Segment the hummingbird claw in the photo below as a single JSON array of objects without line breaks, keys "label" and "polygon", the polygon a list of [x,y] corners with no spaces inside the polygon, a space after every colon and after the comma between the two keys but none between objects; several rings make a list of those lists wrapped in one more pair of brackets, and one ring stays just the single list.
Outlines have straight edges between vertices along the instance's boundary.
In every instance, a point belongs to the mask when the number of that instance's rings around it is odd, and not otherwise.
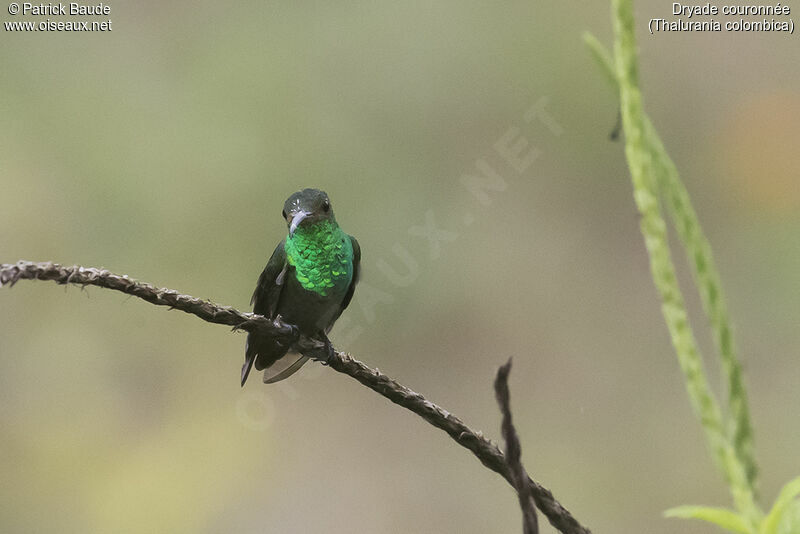
[{"label": "hummingbird claw", "polygon": [[294,325],[285,322],[279,313],[272,321],[274,326],[279,330],[284,330],[288,327],[289,331],[289,335],[294,339],[298,338],[300,334],[299,329]]},{"label": "hummingbird claw", "polygon": [[312,339],[312,346],[310,351],[306,355],[315,361],[321,362],[324,365],[328,365],[329,360],[334,356],[335,350],[332,344],[326,336],[323,334],[318,338]]}]

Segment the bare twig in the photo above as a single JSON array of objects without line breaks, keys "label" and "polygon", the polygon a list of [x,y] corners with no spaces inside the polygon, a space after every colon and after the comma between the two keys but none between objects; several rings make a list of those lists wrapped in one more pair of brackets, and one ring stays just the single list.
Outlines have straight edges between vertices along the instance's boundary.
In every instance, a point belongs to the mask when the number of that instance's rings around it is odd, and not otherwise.
[{"label": "bare twig", "polygon": [[534,503],[532,499],[530,486],[527,482],[529,478],[521,462],[521,445],[512,421],[512,416],[510,406],[510,393],[508,383],[508,378],[513,360],[509,359],[507,363],[499,368],[494,385],[496,397],[503,417],[501,429],[506,445],[505,451],[511,474],[512,482],[517,491],[519,501],[523,516],[523,534],[538,534],[538,523]]},{"label": "bare twig", "polygon": [[231,307],[217,305],[208,301],[181,294],[174,290],[159,288],[131,279],[127,275],[121,276],[102,269],[73,266],[69,267],[47,262],[40,263],[21,261],[14,264],[0,264],[0,287],[7,285],[13,286],[20,279],[52,280],[59,284],[71,283],[82,286],[92,285],[115,290],[137,297],[156,305],[165,306],[195,315],[208,322],[227,325],[248,331],[259,330],[275,335],[291,336],[293,330],[287,325],[270,321],[257,314],[241,312]]},{"label": "bare twig", "polygon": [[[273,335],[298,338],[296,332],[290,325],[255,314],[247,313],[182,294],[172,290],[157,287],[114,274],[106,270],[76,266],[66,267],[57,264],[20,261],[15,264],[0,264],[0,286],[11,285],[22,279],[52,280],[60,284],[72,283],[83,286],[92,285],[112,289],[138,297],[151,303],[177,309],[197,316],[206,321],[249,331],[263,331]],[[444,431],[460,445],[468,449],[488,468],[498,473],[514,486],[512,471],[498,447],[480,433],[469,428],[461,420],[415,392],[343,352],[333,351],[327,359],[328,366],[341,373],[346,374],[395,403],[412,411],[434,426]],[[550,491],[526,476],[528,488],[536,504],[556,529],[566,534],[589,534],[590,530],[584,527],[555,499]],[[316,351],[321,348],[318,341],[300,337],[295,343],[301,350]]]}]

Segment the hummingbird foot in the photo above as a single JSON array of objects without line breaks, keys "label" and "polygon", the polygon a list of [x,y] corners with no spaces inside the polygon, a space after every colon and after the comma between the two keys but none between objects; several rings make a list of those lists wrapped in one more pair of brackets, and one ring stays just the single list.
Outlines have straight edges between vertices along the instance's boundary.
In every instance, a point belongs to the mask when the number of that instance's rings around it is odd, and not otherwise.
[{"label": "hummingbird foot", "polygon": [[320,333],[318,336],[310,340],[310,346],[303,354],[315,361],[321,362],[323,365],[327,365],[329,360],[335,355],[335,349],[330,341],[324,333]]},{"label": "hummingbird foot", "polygon": [[329,361],[335,356],[335,350],[332,344],[329,339],[325,336],[324,342],[325,360],[321,362],[324,365],[329,365]]},{"label": "hummingbird foot", "polygon": [[288,336],[295,340],[300,337],[300,332],[297,326],[291,324],[284,321],[281,315],[277,314],[273,320],[273,325],[280,331],[285,331],[288,327]]}]

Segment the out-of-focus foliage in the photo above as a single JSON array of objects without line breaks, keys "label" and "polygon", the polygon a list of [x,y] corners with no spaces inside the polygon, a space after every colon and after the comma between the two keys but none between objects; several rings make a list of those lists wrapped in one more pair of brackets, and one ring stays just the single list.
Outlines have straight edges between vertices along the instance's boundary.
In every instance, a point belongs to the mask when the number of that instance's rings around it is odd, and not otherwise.
[{"label": "out-of-focus foliage", "polygon": [[[48,260],[103,268],[245,309],[259,272],[286,228],[279,215],[285,197],[299,187],[318,186],[329,192],[340,224],[362,244],[364,277],[353,303],[332,332],[333,341],[499,439],[499,418],[490,388],[495,369],[513,354],[515,418],[528,470],[595,532],[674,532],[675,523],[661,518],[662,509],[677,502],[727,502],[695,427],[649,276],[621,144],[607,141],[618,107],[580,41],[585,29],[610,43],[607,4],[526,2],[348,3],[112,2],[112,33],[2,33],[0,94],[0,261]],[[345,377],[313,364],[282,384],[237,386],[245,336],[106,291],[24,282],[0,292],[0,526],[3,532],[501,532],[518,530],[517,504],[508,485],[431,428]],[[775,495],[788,476],[797,472],[800,321],[800,197],[796,193],[800,132],[793,118],[800,112],[800,52],[792,37],[773,34],[645,34],[646,18],[666,15],[669,5],[654,1],[637,3],[643,83],[650,115],[679,168],[714,249],[743,361],[757,436],[762,495]],[[478,198],[463,186],[462,175],[476,176],[489,165],[506,186]],[[539,154],[520,173],[496,149],[522,139]],[[689,315],[702,318],[701,301],[688,297]],[[538,103],[555,124],[525,113]],[[707,532],[700,522],[685,522],[682,532]],[[428,240],[429,224],[449,233]],[[705,354],[713,351],[713,339],[698,339]],[[712,372],[708,380],[722,393],[722,379]],[[682,283],[691,283],[689,269],[678,273]]]}]

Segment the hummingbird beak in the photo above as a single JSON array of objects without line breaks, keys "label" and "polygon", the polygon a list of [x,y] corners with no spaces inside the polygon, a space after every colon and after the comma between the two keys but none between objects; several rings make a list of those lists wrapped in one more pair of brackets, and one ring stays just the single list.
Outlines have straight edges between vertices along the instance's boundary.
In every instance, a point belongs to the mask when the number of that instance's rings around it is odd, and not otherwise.
[{"label": "hummingbird beak", "polygon": [[292,220],[290,224],[289,231],[290,236],[293,236],[297,228],[304,219],[308,217],[311,213],[301,210],[292,216]]}]

